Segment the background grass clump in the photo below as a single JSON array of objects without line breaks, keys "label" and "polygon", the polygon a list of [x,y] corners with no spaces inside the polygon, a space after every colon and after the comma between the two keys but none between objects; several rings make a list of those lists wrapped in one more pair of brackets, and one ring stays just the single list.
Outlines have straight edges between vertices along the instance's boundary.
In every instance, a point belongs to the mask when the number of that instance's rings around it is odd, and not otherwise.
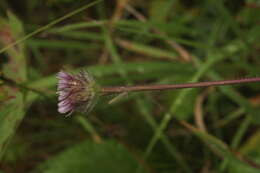
[{"label": "background grass clump", "polygon": [[101,99],[91,113],[87,116],[77,113],[69,117],[65,117],[57,112],[56,79],[57,72],[62,69],[76,71],[83,68],[89,70],[101,85],[118,85],[179,83],[231,79],[260,76],[260,24],[260,4],[258,0],[207,0],[203,1],[187,0],[136,0],[90,1],[56,0],[38,1],[0,0],[0,158],[0,173],[51,172],[55,173],[104,172],[169,172],[188,173],[197,172],[258,173],[260,168],[260,128],[260,92],[258,83],[235,86],[215,87],[157,92],[149,92],[127,95],[113,105],[106,104],[115,96],[108,96]]}]

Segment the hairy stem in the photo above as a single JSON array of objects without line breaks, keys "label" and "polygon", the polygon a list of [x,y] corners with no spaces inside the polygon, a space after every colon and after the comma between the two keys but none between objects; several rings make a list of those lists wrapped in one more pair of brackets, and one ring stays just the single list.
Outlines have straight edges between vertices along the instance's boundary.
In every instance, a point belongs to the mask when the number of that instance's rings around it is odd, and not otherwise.
[{"label": "hairy stem", "polygon": [[146,85],[126,86],[120,86],[108,87],[104,87],[102,88],[102,92],[105,94],[109,94],[127,92],[136,92],[145,91],[164,90],[178,89],[189,88],[196,88],[213,86],[232,85],[246,83],[260,82],[260,77],[257,77],[253,78],[248,78],[233,80],[212,81],[204,82],[189,83],[181,84],[171,84],[151,85]]}]

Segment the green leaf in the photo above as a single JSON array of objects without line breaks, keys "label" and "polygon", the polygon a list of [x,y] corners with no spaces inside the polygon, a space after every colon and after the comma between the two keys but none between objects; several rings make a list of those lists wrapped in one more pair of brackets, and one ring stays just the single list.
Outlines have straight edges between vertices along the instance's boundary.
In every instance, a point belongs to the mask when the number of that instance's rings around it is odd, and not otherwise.
[{"label": "green leaf", "polygon": [[117,40],[118,44],[122,47],[130,51],[131,51],[142,54],[156,58],[166,58],[174,60],[176,60],[177,56],[177,53],[175,52],[169,51],[147,45],[138,43],[136,42],[132,42],[124,40]]},{"label": "green leaf", "polygon": [[158,22],[165,22],[167,18],[168,15],[172,13],[172,8],[171,8],[173,4],[174,0],[163,1],[161,0],[154,0],[151,2],[151,6],[149,11],[151,20]]},{"label": "green leaf", "polygon": [[23,118],[25,113],[23,101],[23,97],[22,93],[17,93],[15,99],[11,99],[9,102],[4,105],[3,104],[0,108],[0,153],[0,161],[2,157],[8,144],[10,139],[13,135],[16,129],[20,122]]},{"label": "green leaf", "polygon": [[[223,142],[219,139],[206,132],[201,131],[189,125],[185,124],[186,127],[190,130],[203,141],[211,148],[211,150],[218,154],[221,158],[225,158],[228,161],[229,165],[230,173],[234,173],[232,172],[239,173],[255,173],[259,172],[259,169],[253,168],[251,165],[251,163],[247,162],[247,164],[245,163],[245,159],[241,157],[243,155],[236,155],[230,149],[228,145]],[[253,154],[258,156],[256,157],[254,157],[254,162],[260,162],[260,152],[256,153]],[[259,135],[256,136],[259,137]]]},{"label": "green leaf", "polygon": [[198,137],[203,141],[211,148],[211,150],[218,154],[221,158],[229,159],[229,161],[233,161],[232,162],[241,164],[242,163],[233,153],[230,149],[228,145],[223,142],[223,141],[208,133],[195,128],[194,127],[189,125],[185,123],[183,124]]},{"label": "green leaf", "polygon": [[[260,132],[259,130],[253,134],[245,143],[240,149],[239,151],[243,154],[249,156],[251,160],[252,160],[257,163],[260,163],[260,152],[259,148],[260,136]],[[258,173],[259,171],[260,170],[250,167],[249,167],[245,165],[237,164],[233,162],[232,162],[228,164],[229,172],[244,173],[244,172],[249,173]]]},{"label": "green leaf", "polygon": [[259,147],[260,139],[260,130],[259,130],[255,132],[245,143],[240,149],[240,152],[244,154],[248,153],[255,152],[255,150],[259,150],[260,152],[258,145]]},{"label": "green leaf", "polygon": [[176,111],[176,117],[180,118],[178,119],[186,120],[192,117],[190,116],[193,116],[194,112],[194,107],[198,93],[199,90],[190,90],[189,93],[189,99],[185,99],[185,104],[181,104]]},{"label": "green leaf", "polygon": [[8,14],[9,24],[11,28],[13,33],[16,34],[15,37],[18,37],[23,35],[23,26],[22,24],[16,16],[9,11]]},{"label": "green leaf", "polygon": [[[14,134],[17,127],[20,123],[25,113],[24,98],[24,94],[20,91],[19,87],[15,88],[5,85],[5,82],[3,82],[4,85],[0,88],[5,94],[6,98],[3,97],[0,101],[4,102],[0,106],[0,161],[3,155],[10,140],[10,139]],[[27,76],[26,75],[26,57],[24,49],[24,44],[21,43],[11,48],[6,52],[8,57],[8,61],[3,67],[3,73],[5,77],[9,78],[17,83],[26,81]],[[0,24],[0,42],[5,46],[9,45],[15,40],[20,37],[23,33],[22,23],[10,12],[8,12],[8,21],[5,19],[0,19],[2,21]]]},{"label": "green leaf", "polygon": [[[231,162],[229,165],[229,173],[259,173],[259,169],[253,168],[254,167],[250,167],[244,164],[240,164],[236,162]],[[259,153],[255,153],[254,160],[254,162],[256,162],[260,163],[260,153],[258,152]]]},{"label": "green leaf", "polygon": [[92,44],[87,47],[86,48],[86,44],[82,42],[69,40],[67,41],[52,40],[36,39],[28,39],[26,42],[27,45],[33,48],[41,48],[58,49],[71,49],[84,50],[88,49],[95,48],[98,46],[96,44]]},{"label": "green leaf", "polygon": [[[26,80],[26,57],[24,49],[24,44],[21,43],[12,48],[7,51],[8,58],[8,62],[3,68],[4,75],[16,81],[21,81],[21,82]],[[0,43],[4,45],[2,46],[7,46],[16,40],[20,37],[23,36],[23,30],[22,23],[10,12],[8,12],[8,20],[4,19],[5,18],[0,19],[2,21],[0,24]]]},{"label": "green leaf", "polygon": [[[108,172],[115,173],[122,173],[120,172],[129,173],[135,172],[138,165],[138,163],[130,153],[120,144],[115,141],[107,141],[100,143],[95,143],[92,141],[87,140],[68,149],[63,152],[54,158],[50,159],[33,172],[52,173],[83,173],[81,172],[100,173]],[[145,172],[143,168],[141,172]]]}]

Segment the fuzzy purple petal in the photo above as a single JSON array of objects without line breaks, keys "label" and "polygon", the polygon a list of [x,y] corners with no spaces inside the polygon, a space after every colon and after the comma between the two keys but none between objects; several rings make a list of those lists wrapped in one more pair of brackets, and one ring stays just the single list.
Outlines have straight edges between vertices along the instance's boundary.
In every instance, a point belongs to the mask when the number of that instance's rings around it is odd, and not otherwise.
[{"label": "fuzzy purple petal", "polygon": [[58,103],[58,106],[61,107],[71,105],[71,101],[68,99],[66,99]]},{"label": "fuzzy purple petal", "polygon": [[62,113],[66,113],[73,110],[73,107],[70,105],[66,106],[59,106],[58,108],[58,112]]},{"label": "fuzzy purple petal", "polygon": [[88,92],[93,91],[89,87],[93,85],[88,85],[92,82],[94,82],[90,76],[89,75],[89,74],[83,71],[78,74],[73,75],[69,73],[62,71],[61,71],[57,74],[58,82],[57,86],[58,102],[59,100],[58,107],[58,112],[63,113],[69,113],[69,114],[75,111],[75,110],[79,110],[79,106],[80,107],[86,106],[86,109],[88,109],[89,101],[93,98],[92,96],[93,94]]},{"label": "fuzzy purple petal", "polygon": [[59,96],[58,99],[60,101],[64,100],[64,99],[68,98],[69,94],[69,92],[63,91],[58,91]]},{"label": "fuzzy purple petal", "polygon": [[58,90],[62,90],[68,88],[69,86],[69,84],[67,83],[59,83],[58,86]]},{"label": "fuzzy purple petal", "polygon": [[57,77],[61,80],[71,80],[73,77],[68,73],[62,71],[60,72],[59,72]]}]

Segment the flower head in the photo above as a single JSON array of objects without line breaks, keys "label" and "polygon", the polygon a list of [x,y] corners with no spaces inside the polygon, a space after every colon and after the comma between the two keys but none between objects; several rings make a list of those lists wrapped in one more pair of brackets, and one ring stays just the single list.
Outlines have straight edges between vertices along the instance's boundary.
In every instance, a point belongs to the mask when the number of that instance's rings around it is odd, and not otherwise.
[{"label": "flower head", "polygon": [[79,73],[74,75],[63,71],[60,71],[57,76],[58,80],[57,92],[59,96],[58,97],[58,111],[61,113],[68,113],[68,116],[69,115],[76,110],[81,111],[85,113],[90,111],[94,105],[96,98],[98,94],[99,88],[95,81],[93,80],[92,76],[90,76],[88,72],[84,71],[82,71]]}]

